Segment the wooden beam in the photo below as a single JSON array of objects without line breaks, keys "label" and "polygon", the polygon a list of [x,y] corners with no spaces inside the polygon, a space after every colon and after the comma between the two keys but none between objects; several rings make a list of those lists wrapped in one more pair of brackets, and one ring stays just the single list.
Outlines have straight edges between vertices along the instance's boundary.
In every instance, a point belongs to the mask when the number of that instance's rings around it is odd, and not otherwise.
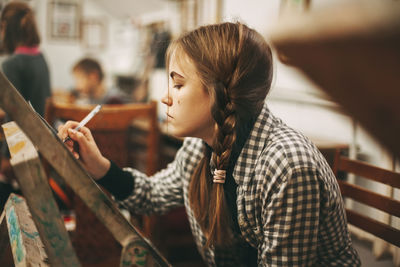
[{"label": "wooden beam", "polygon": [[[38,154],[35,148],[31,142],[19,128],[15,122],[9,122],[2,125],[11,156],[10,162],[16,175],[18,181],[22,192],[27,201],[32,218],[36,225],[37,230],[35,234],[39,233],[49,260],[50,266],[80,266],[79,262],[73,248],[57,205],[54,199]],[[20,224],[25,224],[25,221],[20,221]],[[26,221],[28,219],[20,217]]]},{"label": "wooden beam", "polygon": [[32,109],[29,105],[2,73],[0,73],[0,106],[18,125],[29,138],[41,154],[58,173],[81,198],[100,220],[110,231],[119,243],[123,246],[136,236],[143,240],[149,253],[160,266],[170,266],[166,260],[150,242],[141,235],[137,229],[128,222],[114,204],[112,200],[108,198],[91,178],[79,161],[75,159],[62,142],[45,124],[39,116]]},{"label": "wooden beam", "polygon": [[400,65],[400,1],[363,1],[355,3],[347,3],[326,9],[311,10],[306,13],[283,18],[279,22],[270,32],[268,37],[279,53],[286,62],[298,68],[336,101],[353,117],[394,154],[400,157],[400,106],[398,102],[400,98],[400,77],[399,73]]}]

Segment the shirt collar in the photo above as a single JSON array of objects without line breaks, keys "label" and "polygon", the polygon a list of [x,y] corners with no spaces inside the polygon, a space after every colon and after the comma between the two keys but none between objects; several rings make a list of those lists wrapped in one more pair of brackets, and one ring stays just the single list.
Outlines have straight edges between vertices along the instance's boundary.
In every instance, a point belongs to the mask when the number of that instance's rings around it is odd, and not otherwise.
[{"label": "shirt collar", "polygon": [[233,176],[237,184],[246,186],[250,181],[256,165],[258,159],[264,148],[269,135],[273,128],[275,119],[273,115],[270,112],[266,103],[265,103],[259,115],[239,156],[237,161],[233,172]]},{"label": "shirt collar", "polygon": [[30,46],[19,46],[15,49],[14,54],[37,55],[41,52],[40,51],[38,47],[39,46],[28,47]]}]

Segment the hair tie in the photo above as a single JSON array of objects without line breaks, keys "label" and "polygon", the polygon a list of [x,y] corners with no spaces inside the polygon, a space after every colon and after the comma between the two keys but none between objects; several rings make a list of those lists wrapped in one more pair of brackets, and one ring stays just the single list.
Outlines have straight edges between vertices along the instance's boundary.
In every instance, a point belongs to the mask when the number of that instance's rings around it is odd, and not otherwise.
[{"label": "hair tie", "polygon": [[213,178],[213,182],[216,183],[224,184],[225,182],[226,175],[226,171],[225,170],[221,170],[215,169],[217,170],[214,170]]}]

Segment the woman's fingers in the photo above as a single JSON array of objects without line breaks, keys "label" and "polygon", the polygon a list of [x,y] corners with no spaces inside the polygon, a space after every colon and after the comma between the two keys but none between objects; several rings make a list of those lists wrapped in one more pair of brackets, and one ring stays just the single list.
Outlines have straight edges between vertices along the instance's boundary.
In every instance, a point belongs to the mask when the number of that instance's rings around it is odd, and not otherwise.
[{"label": "woman's fingers", "polygon": [[68,129],[73,129],[77,127],[79,123],[74,121],[67,121],[65,124],[58,127],[58,135],[60,139],[64,140],[68,135]]},{"label": "woman's fingers", "polygon": [[95,140],[94,139],[90,130],[88,129],[90,128],[84,127],[83,127],[78,131],[83,134],[83,135],[87,140],[87,141],[91,142]]},{"label": "woman's fingers", "polygon": [[73,154],[76,159],[79,159],[80,157],[79,153],[78,153],[74,151],[72,151]]},{"label": "woman's fingers", "polygon": [[108,170],[110,166],[110,161],[103,156],[98,148],[90,130],[86,127],[83,127],[78,130],[79,131],[73,130],[78,126],[79,122],[69,121],[63,125],[59,127],[59,131],[58,136],[63,140],[68,136],[72,139],[64,143],[71,152],[75,158],[80,160],[83,164],[92,177],[96,179],[100,178],[105,175]]}]

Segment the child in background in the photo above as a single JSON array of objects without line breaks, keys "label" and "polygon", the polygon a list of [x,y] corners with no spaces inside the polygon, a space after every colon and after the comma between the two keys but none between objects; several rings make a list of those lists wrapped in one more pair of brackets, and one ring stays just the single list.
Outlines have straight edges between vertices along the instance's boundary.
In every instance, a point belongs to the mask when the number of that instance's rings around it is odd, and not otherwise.
[{"label": "child in background", "polygon": [[102,68],[99,62],[94,59],[88,58],[83,58],[74,65],[72,72],[75,82],[75,87],[72,92],[75,99],[75,103],[80,104],[121,104],[131,102],[131,97],[117,88],[113,88],[107,91],[104,83],[104,73]]},{"label": "child in background", "polygon": [[101,102],[105,93],[105,88],[103,82],[104,74],[101,66],[98,61],[88,58],[84,58],[75,64],[72,69],[72,73],[75,81],[75,87],[71,93],[76,97],[76,103],[81,104],[97,104]]}]

